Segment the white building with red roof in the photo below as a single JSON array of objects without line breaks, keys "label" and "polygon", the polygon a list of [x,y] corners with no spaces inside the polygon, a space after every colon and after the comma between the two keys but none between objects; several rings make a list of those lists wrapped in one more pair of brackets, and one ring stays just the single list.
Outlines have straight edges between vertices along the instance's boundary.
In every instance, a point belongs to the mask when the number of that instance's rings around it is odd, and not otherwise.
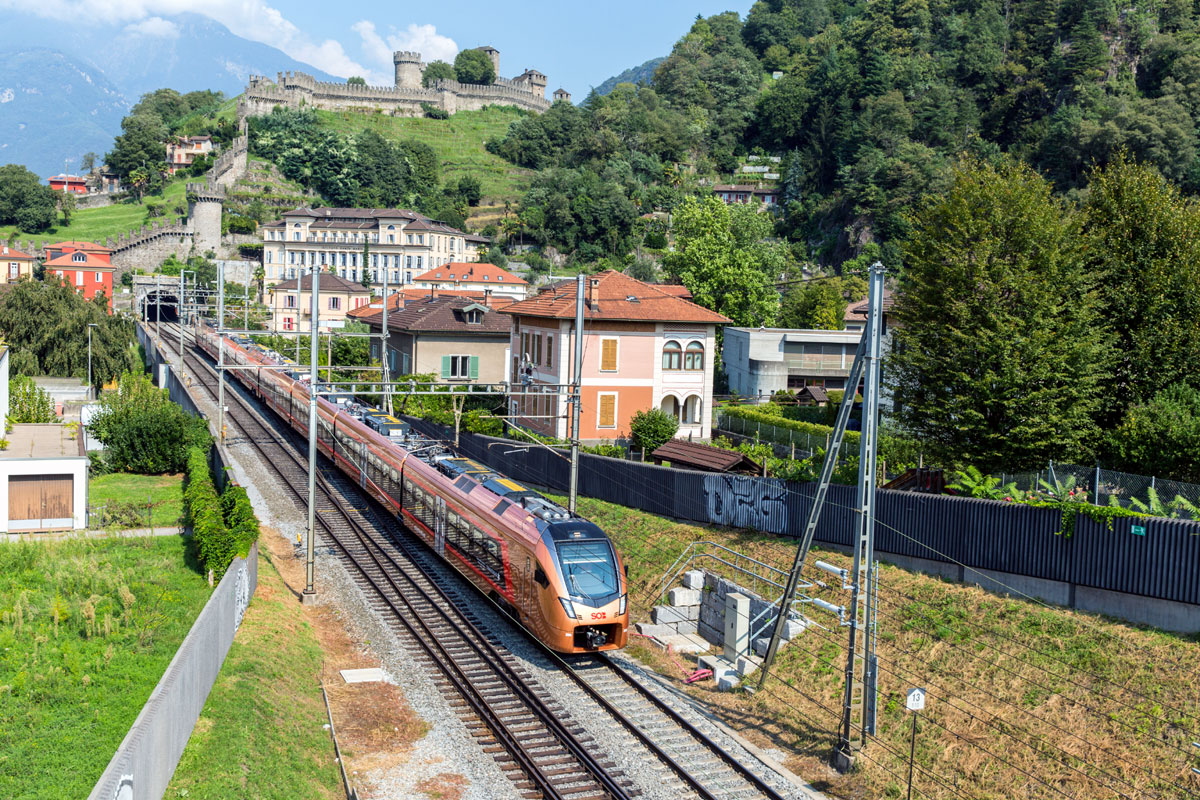
[{"label": "white building with red roof", "polygon": [[[633,414],[656,407],[680,420],[679,438],[711,438],[713,363],[717,329],[731,320],[662,288],[611,270],[585,277],[585,298],[580,438],[590,443],[627,437]],[[532,387],[568,383],[575,336],[576,280],[570,279],[545,287],[537,295],[500,309],[512,317],[510,381]],[[510,399],[513,420],[529,430],[563,439],[569,438],[567,397],[554,392],[541,397],[521,397]]]},{"label": "white building with red roof", "polygon": [[525,299],[530,289],[529,283],[518,276],[491,263],[479,262],[449,262],[417,276],[413,280],[414,286],[419,289],[442,289],[474,292],[520,300]]},{"label": "white building with red roof", "polygon": [[32,278],[34,265],[36,261],[36,257],[5,245],[0,245],[0,284],[9,284],[14,283],[23,278]]}]

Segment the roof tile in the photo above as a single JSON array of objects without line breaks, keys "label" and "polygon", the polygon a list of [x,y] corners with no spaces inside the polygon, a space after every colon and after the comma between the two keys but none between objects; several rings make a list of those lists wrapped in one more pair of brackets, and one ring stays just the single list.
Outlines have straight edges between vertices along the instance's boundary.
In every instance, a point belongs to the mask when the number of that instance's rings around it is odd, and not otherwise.
[{"label": "roof tile", "polygon": [[[652,284],[648,284],[612,270],[589,276],[584,280],[597,282],[595,288],[587,287],[589,300],[585,306],[585,318],[597,320],[652,321],[728,324],[732,321],[720,314],[700,306]],[[506,307],[502,313],[564,319],[574,318],[576,303],[574,281],[561,281],[535,296]]]}]

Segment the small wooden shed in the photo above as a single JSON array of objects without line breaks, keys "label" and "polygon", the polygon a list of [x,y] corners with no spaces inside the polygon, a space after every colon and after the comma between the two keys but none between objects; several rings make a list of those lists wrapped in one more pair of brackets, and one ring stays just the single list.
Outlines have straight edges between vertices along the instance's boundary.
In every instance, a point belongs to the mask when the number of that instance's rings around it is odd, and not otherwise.
[{"label": "small wooden shed", "polygon": [[661,465],[663,461],[669,461],[674,466],[714,472],[733,472],[754,475],[761,475],[763,467],[741,453],[726,450],[702,443],[679,440],[671,440],[653,451],[651,455],[655,464]]}]

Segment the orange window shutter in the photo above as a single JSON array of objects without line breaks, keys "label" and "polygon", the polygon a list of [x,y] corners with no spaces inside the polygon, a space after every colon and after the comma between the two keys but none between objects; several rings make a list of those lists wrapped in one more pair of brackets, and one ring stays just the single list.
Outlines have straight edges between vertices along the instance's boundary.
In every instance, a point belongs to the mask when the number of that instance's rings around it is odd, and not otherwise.
[{"label": "orange window shutter", "polygon": [[599,425],[602,427],[611,427],[615,426],[615,395],[607,394],[599,397],[600,405],[600,415]]},{"label": "orange window shutter", "polygon": [[617,341],[614,339],[605,339],[602,343],[601,370],[613,371],[617,369]]}]

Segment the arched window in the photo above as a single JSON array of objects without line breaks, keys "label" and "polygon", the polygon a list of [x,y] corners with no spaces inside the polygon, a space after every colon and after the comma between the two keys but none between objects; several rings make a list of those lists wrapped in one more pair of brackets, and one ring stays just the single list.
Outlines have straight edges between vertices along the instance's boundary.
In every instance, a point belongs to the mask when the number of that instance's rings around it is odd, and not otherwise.
[{"label": "arched window", "polygon": [[680,370],[682,365],[682,350],[680,344],[674,341],[669,341],[664,345],[662,357],[662,368],[665,370]]},{"label": "arched window", "polygon": [[683,368],[686,370],[704,370],[704,347],[702,343],[694,341],[688,344],[684,356],[684,364]]},{"label": "arched window", "polygon": [[691,425],[701,424],[702,398],[697,395],[691,395],[685,401],[683,405],[681,423]]}]

